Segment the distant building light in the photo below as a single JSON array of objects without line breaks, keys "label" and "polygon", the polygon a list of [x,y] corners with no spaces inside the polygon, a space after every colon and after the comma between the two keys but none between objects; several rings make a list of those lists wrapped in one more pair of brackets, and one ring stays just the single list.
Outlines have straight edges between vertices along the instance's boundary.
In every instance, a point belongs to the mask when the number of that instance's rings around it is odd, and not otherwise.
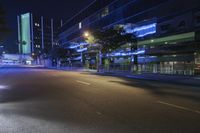
[{"label": "distant building light", "polygon": [[31,65],[31,61],[27,60],[26,63],[27,65]]},{"label": "distant building light", "polygon": [[79,22],[79,29],[82,29],[82,22]]},{"label": "distant building light", "polygon": [[35,26],[38,27],[41,25],[39,23],[35,23]]},{"label": "distant building light", "polygon": [[155,40],[151,40],[151,43],[155,42],[153,41]]},{"label": "distant building light", "polygon": [[0,85],[0,90],[3,90],[8,88],[8,86]]},{"label": "distant building light", "polygon": [[102,18],[108,16],[109,14],[109,7],[105,7],[102,12],[101,15]]}]

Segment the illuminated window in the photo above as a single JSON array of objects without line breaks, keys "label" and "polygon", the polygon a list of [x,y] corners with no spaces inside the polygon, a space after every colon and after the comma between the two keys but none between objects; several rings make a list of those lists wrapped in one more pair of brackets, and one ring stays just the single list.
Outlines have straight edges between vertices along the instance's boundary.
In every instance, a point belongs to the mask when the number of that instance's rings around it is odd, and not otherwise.
[{"label": "illuminated window", "polygon": [[82,22],[80,22],[79,25],[79,29],[82,29]]},{"label": "illuminated window", "polygon": [[41,25],[39,23],[35,23],[35,26],[38,27]]},{"label": "illuminated window", "polygon": [[180,28],[182,28],[186,26],[186,22],[184,20],[180,22],[178,26]]},{"label": "illuminated window", "polygon": [[101,15],[102,18],[108,15],[109,15],[109,7],[105,7],[102,12]]}]

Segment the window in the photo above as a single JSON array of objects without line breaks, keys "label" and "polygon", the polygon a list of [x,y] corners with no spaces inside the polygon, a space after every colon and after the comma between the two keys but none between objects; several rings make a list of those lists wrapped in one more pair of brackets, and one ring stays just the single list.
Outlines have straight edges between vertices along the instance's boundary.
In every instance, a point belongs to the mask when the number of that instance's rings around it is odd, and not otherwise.
[{"label": "window", "polygon": [[105,7],[102,12],[101,15],[102,18],[108,15],[109,15],[109,7]]},{"label": "window", "polygon": [[39,23],[35,23],[35,26],[38,27],[41,25]]},{"label": "window", "polygon": [[79,29],[82,29],[82,22],[79,22]]},{"label": "window", "polygon": [[184,28],[186,26],[186,22],[184,20],[180,22],[178,26],[180,28]]},{"label": "window", "polygon": [[194,20],[195,22],[195,26],[200,26],[200,11],[196,13],[195,13],[194,17],[195,15],[194,19],[196,20]]},{"label": "window", "polygon": [[169,30],[170,26],[170,24],[164,24],[166,25],[162,25],[161,28],[162,31],[166,31]]},{"label": "window", "polygon": [[196,17],[196,23],[200,24],[200,15]]}]

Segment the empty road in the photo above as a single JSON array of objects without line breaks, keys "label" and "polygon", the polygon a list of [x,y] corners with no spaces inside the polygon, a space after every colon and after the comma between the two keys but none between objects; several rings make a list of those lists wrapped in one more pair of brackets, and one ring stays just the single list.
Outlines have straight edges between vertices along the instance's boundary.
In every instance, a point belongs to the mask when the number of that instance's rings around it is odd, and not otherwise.
[{"label": "empty road", "polygon": [[0,68],[0,133],[200,133],[200,87],[196,87],[163,83],[156,81],[139,80],[119,77],[115,77],[103,75],[96,75],[91,73],[81,72],[71,72],[43,69],[45,68],[36,68],[14,67],[12,68]]}]

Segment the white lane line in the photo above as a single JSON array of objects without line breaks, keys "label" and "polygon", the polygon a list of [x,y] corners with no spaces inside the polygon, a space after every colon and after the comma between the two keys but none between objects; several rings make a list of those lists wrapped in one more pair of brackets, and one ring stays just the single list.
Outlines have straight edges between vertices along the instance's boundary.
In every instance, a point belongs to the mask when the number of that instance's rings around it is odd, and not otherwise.
[{"label": "white lane line", "polygon": [[200,114],[200,111],[199,110],[195,110],[185,107],[173,104],[161,101],[157,101],[157,103],[165,105],[171,107],[176,108],[182,110],[191,112],[195,113]]},{"label": "white lane line", "polygon": [[98,116],[99,114],[99,116],[103,114],[100,112],[96,112]]},{"label": "white lane line", "polygon": [[91,85],[91,84],[86,82],[77,80],[76,82],[86,85]]}]

